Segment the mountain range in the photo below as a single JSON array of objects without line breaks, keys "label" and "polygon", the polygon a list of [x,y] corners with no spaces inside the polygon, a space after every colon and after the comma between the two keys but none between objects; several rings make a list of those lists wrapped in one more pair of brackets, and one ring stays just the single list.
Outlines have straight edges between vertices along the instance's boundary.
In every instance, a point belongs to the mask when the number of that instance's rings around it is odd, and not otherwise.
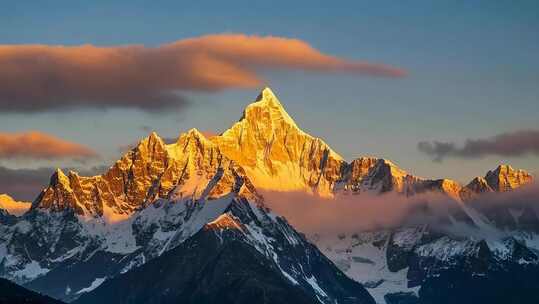
[{"label": "mountain range", "polygon": [[[50,181],[22,215],[18,203],[0,203],[0,275],[30,289],[67,302],[84,303],[350,303],[512,303],[533,303],[539,299],[534,291],[539,285],[539,219],[537,210],[527,205],[504,205],[486,209],[483,198],[518,191],[533,183],[533,177],[525,171],[501,165],[464,185],[449,179],[426,179],[409,174],[390,161],[382,158],[363,157],[347,162],[321,139],[311,136],[300,129],[271,90],[267,87],[244,111],[239,121],[218,136],[205,136],[194,128],[180,135],[175,143],[167,144],[155,133],[150,134],[101,175],[85,177],[73,172],[58,170],[52,174]],[[383,196],[390,193],[411,197],[432,193],[446,197],[451,211],[436,218],[444,227],[423,222],[407,222],[398,226],[345,233],[321,234],[314,232],[300,233],[283,217],[270,210],[265,191],[304,193],[330,201],[342,197]],[[411,215],[431,214],[430,205],[426,204]]]}]

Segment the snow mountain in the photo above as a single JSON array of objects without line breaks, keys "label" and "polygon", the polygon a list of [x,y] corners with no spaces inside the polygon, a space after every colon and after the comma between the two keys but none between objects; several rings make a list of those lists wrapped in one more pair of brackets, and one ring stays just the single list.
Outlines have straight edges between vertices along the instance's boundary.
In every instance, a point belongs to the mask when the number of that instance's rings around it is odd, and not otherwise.
[{"label": "snow mountain", "polygon": [[[479,278],[489,278],[502,285],[508,273],[521,274],[533,287],[539,249],[537,210],[485,209],[477,203],[483,195],[510,191],[532,182],[532,177],[527,172],[502,165],[464,186],[448,179],[426,179],[412,175],[386,159],[362,157],[348,163],[320,139],[307,134],[299,128],[270,89],[266,88],[245,110],[239,121],[220,135],[208,138],[194,128],[180,135],[175,143],[167,144],[155,133],[150,134],[101,175],[86,177],[58,170],[52,174],[49,185],[43,189],[24,214],[16,215],[0,208],[0,276],[59,299],[84,303],[104,302],[115,298],[119,304],[127,298],[127,294],[112,291],[123,290],[133,296],[130,303],[148,303],[150,294],[161,294],[155,301],[209,301],[230,299],[230,303],[244,303],[265,294],[271,302],[287,299],[292,302],[319,303],[373,303],[370,293],[377,303],[441,303],[442,296],[451,295],[443,286],[463,282],[483,286]],[[427,225],[411,225],[389,230],[361,231],[352,234],[316,235],[302,236],[282,218],[268,210],[260,190],[299,191],[330,198],[347,195],[398,193],[407,196],[430,192],[445,194],[458,206],[458,213],[447,215],[444,219],[456,233]],[[202,282],[218,287],[208,293],[193,282]],[[131,289],[132,284],[148,287]],[[242,293],[248,286],[252,293]]]},{"label": "snow mountain", "polygon": [[313,245],[309,243],[283,219],[271,213],[262,205],[256,205],[243,198],[236,198],[229,205],[216,219],[204,225],[198,232],[181,244],[140,267],[107,281],[92,292],[84,295],[74,303],[256,303],[374,303],[373,299],[361,285],[345,276]]},{"label": "snow mountain", "polygon": [[[452,191],[445,192],[458,208],[441,221],[439,226],[428,223],[423,224],[409,223],[396,228],[333,234],[317,234],[309,235],[310,240],[347,275],[364,285],[378,303],[535,303],[539,299],[534,291],[539,285],[539,216],[538,210],[529,206],[507,205],[492,205],[491,201],[496,194],[511,191],[531,183],[532,177],[523,170],[516,170],[506,165],[501,165],[481,177],[474,178],[465,188],[451,183]],[[421,212],[428,214],[429,209],[414,211]],[[499,184],[511,186],[498,187]],[[500,287],[493,290],[492,286]]]}]

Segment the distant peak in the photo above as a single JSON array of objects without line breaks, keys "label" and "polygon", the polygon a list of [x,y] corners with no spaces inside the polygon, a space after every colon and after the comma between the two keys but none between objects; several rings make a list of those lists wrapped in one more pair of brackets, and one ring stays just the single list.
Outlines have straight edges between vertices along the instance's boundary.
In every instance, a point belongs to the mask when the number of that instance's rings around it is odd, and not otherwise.
[{"label": "distant peak", "polygon": [[507,164],[500,164],[496,169],[492,170],[487,173],[487,176],[495,174],[496,175],[502,175],[515,174],[528,175],[530,174],[526,171],[522,169],[515,169],[511,166]]},{"label": "distant peak", "polygon": [[25,212],[30,208],[31,204],[31,203],[27,202],[17,201],[10,196],[6,194],[0,194],[0,209],[2,209],[6,210],[11,214],[18,216],[22,215]]},{"label": "distant peak", "polygon": [[480,184],[487,185],[487,182],[484,177],[476,176],[478,177],[473,178],[471,182],[469,183],[472,184]]},{"label": "distant peak", "polygon": [[152,131],[149,135],[148,137],[151,138],[160,138],[158,134],[154,131]]},{"label": "distant peak", "polygon": [[189,136],[191,136],[205,138],[204,134],[197,129],[196,128],[192,128],[187,132]]},{"label": "distant peak", "polygon": [[10,195],[6,194],[0,194],[0,201],[12,201],[14,200]]},{"label": "distant peak", "polygon": [[509,165],[507,164],[500,164],[494,171],[494,172],[501,173],[511,172],[515,170]]},{"label": "distant peak", "polygon": [[524,170],[520,169],[514,169],[509,165],[505,164],[501,164],[495,169],[490,171],[485,175],[485,179],[490,187],[496,191],[503,192],[513,190],[519,187],[533,182],[533,177],[529,173]]},{"label": "distant peak", "polygon": [[490,192],[494,190],[490,187],[490,186],[485,178],[481,177],[477,176],[479,177],[476,177],[466,185],[466,188],[478,193],[486,192]]},{"label": "distant peak", "polygon": [[210,140],[201,132],[197,129],[196,128],[192,128],[185,133],[181,134],[179,138],[178,143],[181,145],[192,140],[203,143],[204,144],[212,144]]}]

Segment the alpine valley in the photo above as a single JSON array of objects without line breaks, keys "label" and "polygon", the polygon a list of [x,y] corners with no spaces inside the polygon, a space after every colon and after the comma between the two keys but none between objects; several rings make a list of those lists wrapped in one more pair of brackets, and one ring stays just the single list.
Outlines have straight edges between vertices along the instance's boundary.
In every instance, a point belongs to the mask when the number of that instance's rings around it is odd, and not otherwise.
[{"label": "alpine valley", "polygon": [[[299,128],[270,89],[266,88],[244,111],[239,121],[220,135],[206,136],[194,129],[180,135],[175,143],[167,144],[155,133],[150,134],[101,175],[87,177],[60,170],[53,172],[49,183],[31,204],[15,201],[6,195],[0,198],[0,276],[31,290],[65,302],[82,303],[449,303],[539,303],[539,212],[530,204],[490,205],[484,201],[533,187],[533,177],[525,171],[501,165],[464,185],[448,179],[430,180],[411,175],[387,159],[364,157],[347,162],[322,140],[306,133]],[[332,200],[370,196],[412,198],[434,193],[450,206],[445,214],[433,213],[427,203],[411,211],[410,218],[435,214],[435,221],[407,220],[396,226],[337,233],[299,232],[282,216],[269,209],[271,196],[264,197],[266,192],[295,193]]]}]

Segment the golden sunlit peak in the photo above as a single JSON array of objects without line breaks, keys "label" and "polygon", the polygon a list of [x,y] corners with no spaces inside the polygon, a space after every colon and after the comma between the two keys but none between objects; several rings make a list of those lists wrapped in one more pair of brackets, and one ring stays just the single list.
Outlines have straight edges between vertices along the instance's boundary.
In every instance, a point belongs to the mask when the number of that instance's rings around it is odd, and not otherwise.
[{"label": "golden sunlit peak", "polygon": [[187,133],[191,136],[199,137],[201,138],[205,138],[204,134],[197,129],[195,128],[191,128]]},{"label": "golden sunlit peak", "polygon": [[228,213],[223,213],[225,214],[222,214],[213,221],[206,224],[206,229],[209,230],[231,230],[233,229],[243,231],[243,229],[241,225],[242,224],[238,222],[234,216]]},{"label": "golden sunlit peak", "polygon": [[11,214],[19,216],[21,215],[29,209],[31,205],[31,203],[27,202],[17,201],[15,200],[10,196],[6,194],[0,194],[0,209],[2,209],[6,210]]},{"label": "golden sunlit peak", "polygon": [[58,179],[67,179],[67,177],[64,172],[60,168],[56,168],[55,172],[55,176],[56,175]]},{"label": "golden sunlit peak", "polygon": [[59,168],[57,168],[54,174],[51,176],[50,185],[62,185],[65,189],[70,190],[70,182],[68,176],[66,176],[64,172]]},{"label": "golden sunlit peak", "polygon": [[152,131],[149,136],[151,138],[160,138],[158,134],[154,131]]},{"label": "golden sunlit peak", "polygon": [[255,103],[273,108],[279,109],[283,112],[286,113],[283,106],[272,90],[268,87],[265,87],[260,93],[256,99]]},{"label": "golden sunlit peak", "polygon": [[182,145],[191,140],[195,140],[205,145],[213,145],[213,144],[204,133],[195,128],[192,128],[186,132],[181,134],[177,142],[181,145]]},{"label": "golden sunlit peak", "polygon": [[162,138],[154,131],[152,131],[148,137],[148,140],[150,143],[155,142],[163,142]]},{"label": "golden sunlit peak", "polygon": [[256,101],[267,100],[276,100],[278,103],[278,101],[275,95],[271,89],[272,88],[266,87],[260,92],[260,93],[257,98]]}]

